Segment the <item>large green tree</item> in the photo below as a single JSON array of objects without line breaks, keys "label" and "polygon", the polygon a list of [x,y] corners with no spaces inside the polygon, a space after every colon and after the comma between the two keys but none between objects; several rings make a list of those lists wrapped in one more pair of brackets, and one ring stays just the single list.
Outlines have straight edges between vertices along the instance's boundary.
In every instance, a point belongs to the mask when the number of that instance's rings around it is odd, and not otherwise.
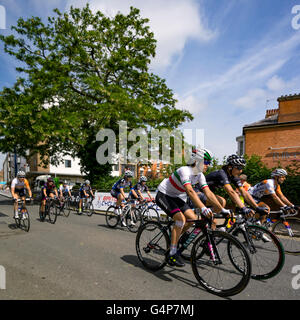
[{"label": "large green tree", "polygon": [[4,51],[18,59],[20,75],[12,88],[3,88],[0,99],[0,151],[5,152],[16,150],[18,154],[26,156],[26,149],[34,153],[38,152],[44,157],[49,155],[54,163],[59,160],[58,153],[69,154],[81,158],[81,164],[87,174],[92,178],[108,171],[110,166],[100,166],[96,160],[96,151],[99,144],[96,140],[96,134],[102,128],[111,128],[118,134],[118,121],[123,120],[127,121],[129,129],[140,127],[148,128],[163,128],[172,129],[193,118],[190,112],[176,109],[172,90],[167,87],[165,80],[150,72],[148,66],[155,55],[156,41],[148,25],[149,20],[141,17],[138,9],[131,7],[128,15],[118,14],[112,18],[106,16],[99,11],[93,14],[88,5],[81,9],[71,7],[69,12],[62,13],[55,8],[56,17],[48,17],[47,25],[38,16],[25,20],[21,17],[12,29],[15,35],[0,36],[4,44]]}]

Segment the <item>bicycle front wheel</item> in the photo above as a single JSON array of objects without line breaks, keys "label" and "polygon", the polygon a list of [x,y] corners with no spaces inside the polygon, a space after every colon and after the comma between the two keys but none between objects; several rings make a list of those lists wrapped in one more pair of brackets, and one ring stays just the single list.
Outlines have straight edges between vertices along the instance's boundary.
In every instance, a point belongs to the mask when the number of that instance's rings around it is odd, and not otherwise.
[{"label": "bicycle front wheel", "polygon": [[289,217],[284,220],[285,221],[280,220],[276,222],[272,225],[272,232],[278,237],[282,244],[286,253],[296,255],[300,255],[300,218],[294,217]]},{"label": "bicycle front wheel", "polygon": [[67,200],[65,203],[65,205],[63,213],[65,217],[68,217],[70,214],[71,208],[70,204],[70,200]]},{"label": "bicycle front wheel", "polygon": [[145,210],[142,217],[142,222],[145,223],[149,221],[161,222],[160,221],[160,219],[159,214],[157,210],[153,208],[149,208]]},{"label": "bicycle front wheel", "polygon": [[116,212],[116,208],[115,206],[111,206],[107,209],[105,217],[107,225],[111,228],[115,228],[117,225],[119,221],[120,217],[118,212]]},{"label": "bicycle front wheel", "polygon": [[156,222],[150,222],[143,224],[139,229],[136,238],[136,250],[138,258],[146,269],[153,271],[157,271],[163,268],[166,264],[166,256],[169,250],[170,244],[170,239],[166,231],[162,226],[162,225]]},{"label": "bicycle front wheel", "polygon": [[28,232],[30,228],[30,221],[29,214],[27,210],[28,209],[24,209],[21,214],[22,214],[22,219],[20,221],[20,228],[25,231]]},{"label": "bicycle front wheel", "polygon": [[[243,243],[247,250],[248,250],[252,265],[252,278],[257,280],[268,279],[277,275],[281,270],[284,264],[285,258],[284,250],[282,244],[274,234],[268,230],[260,226],[256,225],[250,225],[246,228],[248,229],[248,234],[241,230],[240,228],[235,230],[233,234],[235,236]],[[246,238],[246,237],[248,237],[248,242]]]},{"label": "bicycle front wheel", "polygon": [[50,223],[55,224],[55,223],[57,219],[58,209],[54,203],[51,203],[49,207],[49,209],[48,214]]},{"label": "bicycle front wheel", "polygon": [[[212,243],[208,243],[207,236],[204,234],[197,239],[193,246],[191,256],[191,261],[193,273],[200,284],[202,286],[209,292],[222,297],[232,296],[237,294],[244,290],[250,280],[251,270],[251,264],[249,256],[246,249],[244,247],[236,238],[227,233],[219,231],[212,231],[210,235]],[[231,254],[241,267],[241,270],[237,270],[228,251],[229,246],[231,249]]]},{"label": "bicycle front wheel", "polygon": [[92,202],[88,202],[87,205],[87,209],[86,207],[87,214],[88,216],[92,216],[94,212],[94,207]]}]

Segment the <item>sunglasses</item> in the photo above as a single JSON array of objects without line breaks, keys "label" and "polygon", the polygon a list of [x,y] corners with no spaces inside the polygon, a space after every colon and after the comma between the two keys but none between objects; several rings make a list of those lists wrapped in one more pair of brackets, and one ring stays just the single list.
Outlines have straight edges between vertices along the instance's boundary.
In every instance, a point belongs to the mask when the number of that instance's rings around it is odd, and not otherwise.
[{"label": "sunglasses", "polygon": [[204,160],[204,165],[210,165],[211,163],[212,162],[208,160]]},{"label": "sunglasses", "polygon": [[243,170],[245,168],[242,166],[235,166],[233,167],[239,170]]}]

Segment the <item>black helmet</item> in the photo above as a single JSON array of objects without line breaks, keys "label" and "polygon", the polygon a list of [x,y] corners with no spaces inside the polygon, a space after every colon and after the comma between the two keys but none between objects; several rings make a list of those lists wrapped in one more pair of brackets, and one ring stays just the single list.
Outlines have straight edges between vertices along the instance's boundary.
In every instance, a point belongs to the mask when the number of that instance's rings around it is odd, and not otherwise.
[{"label": "black helmet", "polygon": [[233,155],[228,156],[226,160],[226,165],[236,166],[240,166],[244,167],[246,166],[246,162],[244,158],[239,156],[235,154],[231,154]]}]

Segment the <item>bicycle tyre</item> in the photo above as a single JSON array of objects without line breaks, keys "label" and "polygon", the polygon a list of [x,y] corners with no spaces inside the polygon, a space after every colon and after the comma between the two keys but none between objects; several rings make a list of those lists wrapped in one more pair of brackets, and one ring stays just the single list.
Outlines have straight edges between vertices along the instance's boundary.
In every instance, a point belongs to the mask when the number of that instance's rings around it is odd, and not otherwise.
[{"label": "bicycle tyre", "polygon": [[131,214],[130,210],[129,209],[125,217],[126,225],[129,231],[133,233],[136,233],[141,225],[142,223],[141,219],[140,212],[138,209],[134,209]]},{"label": "bicycle tyre", "polygon": [[112,205],[111,207],[110,205],[106,211],[105,217],[107,225],[111,228],[115,228],[118,225],[120,218],[119,214],[115,212],[116,207]]},{"label": "bicycle tyre", "polygon": [[[212,231],[210,235],[217,247],[219,255],[224,254],[226,255],[221,259],[223,263],[215,265],[212,260],[207,241],[206,235],[204,234],[198,237],[192,248],[191,261],[193,273],[200,285],[206,289],[209,292],[222,297],[226,297],[236,295],[246,288],[249,282],[251,274],[251,262],[247,251],[241,243],[233,236],[227,233],[219,231]],[[230,258],[228,252],[228,248],[229,244],[233,250],[234,246],[236,250],[236,258],[238,257],[242,261],[244,266],[243,271],[237,271]],[[216,270],[217,276],[217,280],[213,282],[211,273]],[[230,285],[225,284],[225,279],[229,279]],[[221,271],[224,274],[220,275]],[[233,285],[233,280],[236,282]],[[233,270],[228,271],[229,268]]]},{"label": "bicycle tyre", "polygon": [[285,220],[291,229],[294,235],[292,238],[289,234],[288,226],[286,226],[282,220],[279,220],[272,225],[271,230],[279,239],[284,247],[285,253],[293,255],[300,255],[300,218],[296,217],[286,217]]},{"label": "bicycle tyre", "polygon": [[55,204],[52,202],[49,206],[48,214],[49,220],[51,224],[55,224],[55,223],[57,219],[57,212],[58,210]]},{"label": "bicycle tyre", "polygon": [[157,210],[153,208],[147,208],[144,212],[142,218],[142,223],[145,223],[149,221],[154,221],[160,223],[160,218],[159,214]]},{"label": "bicycle tyre", "polygon": [[25,210],[21,213],[23,218],[25,217],[25,219],[21,219],[20,223],[21,229],[27,231],[25,232],[29,232],[30,226],[30,219],[29,214],[27,209],[22,209]]},{"label": "bicycle tyre", "polygon": [[69,217],[71,209],[70,204],[70,200],[67,200],[65,203],[65,205],[63,213],[65,217]]},{"label": "bicycle tyre", "polygon": [[87,207],[87,214],[90,218],[93,214],[94,212],[94,207],[92,202],[88,202]]},{"label": "bicycle tyre", "polygon": [[[167,264],[166,257],[169,251],[170,243],[170,239],[168,234],[161,224],[156,222],[148,222],[141,225],[137,233],[136,240],[136,251],[138,258],[145,268],[152,271],[157,271],[163,268]],[[156,243],[149,243],[154,240]],[[160,243],[157,242],[160,241]]]},{"label": "bicycle tyre", "polygon": [[[249,253],[252,265],[252,273],[251,278],[258,280],[268,279],[273,277],[277,275],[282,269],[285,261],[285,256],[284,249],[281,243],[274,233],[265,228],[261,226],[255,225],[247,225],[248,232],[256,252],[252,252],[252,248],[249,247],[245,238],[244,232],[240,229],[235,229],[232,235],[238,237],[241,233],[243,238],[243,243]],[[265,234],[271,241],[266,243],[262,238]]]}]

